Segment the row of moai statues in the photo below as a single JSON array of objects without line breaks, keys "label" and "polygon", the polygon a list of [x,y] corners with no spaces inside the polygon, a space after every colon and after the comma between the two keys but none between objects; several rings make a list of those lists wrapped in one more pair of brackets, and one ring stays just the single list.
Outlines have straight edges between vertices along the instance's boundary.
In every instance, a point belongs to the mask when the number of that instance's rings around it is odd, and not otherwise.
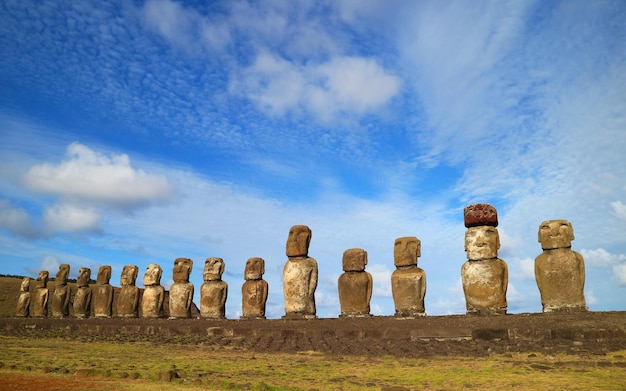
[{"label": "row of moai statues", "polygon": [[[464,208],[464,223],[467,228],[464,243],[467,259],[460,270],[468,315],[501,315],[507,312],[508,268],[506,262],[498,258],[499,241],[497,211],[490,204],[474,204]],[[563,311],[587,311],[584,294],[584,261],[580,254],[571,250],[571,242],[574,238],[572,226],[567,220],[548,220],[540,225],[538,239],[544,252],[535,259],[535,274],[544,312]],[[283,270],[283,289],[286,319],[316,319],[315,292],[318,280],[318,266],[316,260],[307,255],[313,232],[305,224],[291,227],[286,245],[287,260]],[[416,265],[421,254],[421,244],[418,238],[410,236],[396,239],[394,245],[394,264],[397,268],[390,277],[396,317],[412,317],[425,315],[426,273]],[[120,281],[122,285],[117,302],[117,315],[121,317],[162,317],[165,290],[160,284],[162,269],[155,263],[147,267],[144,277],[144,291],[141,296],[135,284],[138,272],[137,265],[124,266]],[[365,249],[353,248],[344,252],[342,261],[343,273],[338,280],[338,291],[342,318],[369,316],[373,282],[371,274],[365,271],[368,260]],[[113,289],[109,282],[111,275],[111,266],[102,266],[99,270],[94,293],[88,285],[91,274],[90,268],[80,268],[77,283],[78,287],[73,304],[75,317],[88,317],[92,298],[95,317],[112,317]],[[221,258],[206,258],[200,297],[200,316],[204,318],[224,319],[229,284],[222,280],[225,264]],[[262,278],[266,264],[262,258],[249,258],[245,267],[245,281],[242,287],[242,319],[264,319],[269,284]],[[173,280],[169,295],[169,318],[190,318],[194,287],[189,280],[194,261],[187,258],[179,258],[174,261]],[[69,313],[69,289],[67,285],[69,265],[60,265],[51,301],[52,317],[66,317]],[[33,316],[47,316],[48,291],[47,287],[48,271],[42,271],[37,280]],[[17,311],[17,316],[27,316],[30,303],[29,279],[25,279],[22,284]]]}]

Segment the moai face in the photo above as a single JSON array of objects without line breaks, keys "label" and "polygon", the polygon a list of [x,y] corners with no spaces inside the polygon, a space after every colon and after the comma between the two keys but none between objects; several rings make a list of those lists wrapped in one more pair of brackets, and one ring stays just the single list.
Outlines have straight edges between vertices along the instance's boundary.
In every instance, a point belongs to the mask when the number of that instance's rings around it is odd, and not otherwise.
[{"label": "moai face", "polygon": [[261,280],[264,273],[265,272],[264,267],[264,260],[261,258],[251,258],[247,260],[245,268],[245,280]]},{"label": "moai face", "polygon": [[497,257],[499,246],[500,248],[499,235],[496,227],[490,226],[478,226],[467,228],[465,236],[465,252],[466,250],[468,260],[492,259]]},{"label": "moai face", "polygon": [[104,285],[109,284],[109,283],[111,276],[111,266],[101,266],[99,269],[97,277],[97,282],[96,280],[97,285]]},{"label": "moai face", "polygon": [[20,291],[23,292],[29,292],[31,279],[27,277],[25,277],[22,281],[20,288]]},{"label": "moai face", "polygon": [[79,270],[79,274],[77,278],[77,286],[79,287],[83,287],[88,286],[89,282],[91,278],[91,270],[88,268],[80,268]]},{"label": "moai face", "polygon": [[308,251],[310,242],[312,237],[312,233],[309,227],[305,225],[296,225],[291,227],[287,241],[286,246],[286,255],[289,257],[303,257],[308,255]]},{"label": "moai face", "polygon": [[207,258],[205,262],[204,272],[203,273],[203,277],[204,281],[217,281],[221,280],[222,275],[224,271],[224,266],[225,268],[224,261],[220,258]]},{"label": "moai face", "polygon": [[342,261],[343,270],[346,272],[355,271],[364,271],[367,263],[367,252],[363,249],[358,248],[348,249],[349,250],[344,251]]},{"label": "moai face", "polygon": [[40,271],[38,276],[36,280],[37,281],[36,286],[36,288],[46,288],[49,277],[49,272],[44,270],[43,270],[41,271]]},{"label": "moai face", "polygon": [[144,275],[144,282],[143,280],[144,286],[160,285],[160,279],[161,281],[162,271],[161,267],[157,264],[151,264],[147,266],[146,271]]},{"label": "moai face", "polygon": [[178,283],[179,282],[188,282],[190,274],[192,270],[193,261],[191,259],[183,258],[177,258],[174,263],[173,276],[174,281]]},{"label": "moai face", "polygon": [[134,265],[126,265],[123,269],[121,276],[120,282],[122,286],[131,286],[135,285],[135,283],[138,273],[138,267]]},{"label": "moai face", "polygon": [[571,247],[571,241],[574,240],[574,235],[572,226],[570,222],[566,220],[549,220],[541,223],[538,234],[538,241],[541,242],[542,249],[546,250],[560,248],[567,248]]},{"label": "moai face", "polygon": [[394,247],[394,263],[396,267],[403,266],[408,266],[417,265],[417,259],[421,254],[421,242],[415,237],[403,237],[395,240]]},{"label": "moai face", "polygon": [[55,278],[55,285],[58,286],[62,286],[67,285],[67,280],[69,275],[70,269],[70,265],[66,264],[61,264]]}]

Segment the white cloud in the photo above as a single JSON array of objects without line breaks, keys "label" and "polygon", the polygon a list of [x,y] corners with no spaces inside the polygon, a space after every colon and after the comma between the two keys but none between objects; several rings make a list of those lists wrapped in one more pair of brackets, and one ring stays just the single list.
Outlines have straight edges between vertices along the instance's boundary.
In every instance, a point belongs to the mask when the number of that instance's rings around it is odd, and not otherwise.
[{"label": "white cloud", "polygon": [[37,230],[28,214],[21,208],[12,207],[8,200],[0,199],[0,228],[4,228],[16,235],[24,237],[33,237],[37,236]]},{"label": "white cloud", "polygon": [[66,204],[59,205],[54,205],[45,209],[42,222],[44,231],[49,235],[60,233],[89,232],[100,232],[100,223],[101,217],[93,208],[82,208],[74,205]]},{"label": "white cloud", "polygon": [[613,266],[613,271],[618,280],[620,285],[625,286],[626,286],[626,263],[622,263]]},{"label": "white cloud", "polygon": [[517,277],[524,279],[530,279],[535,280],[534,265],[534,259],[529,258],[525,258],[518,261],[520,270],[521,270],[521,273],[516,276]]},{"label": "white cloud", "polygon": [[626,286],[626,254],[613,254],[602,248],[598,248],[594,250],[581,250],[580,252],[587,264],[599,267],[611,267],[613,274],[621,286]]},{"label": "white cloud", "polygon": [[626,222],[626,205],[625,205],[620,201],[616,201],[610,203],[611,206],[615,215],[622,220]]},{"label": "white cloud", "polygon": [[391,276],[392,272],[384,265],[377,264],[367,265],[366,271],[372,274],[373,284],[373,296],[384,297],[392,297],[391,284]]}]

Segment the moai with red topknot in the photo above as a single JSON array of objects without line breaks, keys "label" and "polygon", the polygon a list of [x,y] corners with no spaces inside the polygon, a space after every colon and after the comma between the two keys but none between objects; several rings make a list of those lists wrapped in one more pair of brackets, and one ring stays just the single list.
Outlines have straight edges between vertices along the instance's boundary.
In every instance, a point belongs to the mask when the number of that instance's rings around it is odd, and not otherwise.
[{"label": "moai with red topknot", "polygon": [[461,271],[462,282],[466,303],[467,315],[499,315],[506,314],[507,308],[506,294],[508,285],[508,268],[506,263],[498,257],[498,250],[500,246],[499,236],[497,228],[498,220],[496,209],[488,204],[476,204],[467,206],[464,210],[464,222],[467,229],[465,235],[465,249],[468,261],[463,264]]},{"label": "moai with red topknot", "polygon": [[373,280],[371,274],[365,271],[368,260],[366,250],[359,248],[347,249],[343,254],[342,265],[344,272],[338,279],[338,290],[341,312],[340,317],[363,317],[370,316],[370,303],[373,287]]},{"label": "moai with red topknot", "polygon": [[406,317],[425,316],[425,311],[424,300],[426,292],[426,276],[425,271],[417,266],[418,258],[421,254],[421,243],[419,239],[415,237],[402,237],[396,239],[394,243],[394,262],[396,269],[392,274],[391,278],[392,288],[392,293],[394,301],[396,317]]}]

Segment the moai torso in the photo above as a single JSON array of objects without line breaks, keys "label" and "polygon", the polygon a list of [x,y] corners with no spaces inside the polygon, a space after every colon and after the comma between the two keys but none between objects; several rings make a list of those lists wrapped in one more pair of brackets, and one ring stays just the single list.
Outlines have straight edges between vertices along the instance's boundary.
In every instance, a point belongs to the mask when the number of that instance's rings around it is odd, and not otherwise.
[{"label": "moai torso", "polygon": [[266,304],[268,293],[268,283],[261,278],[264,273],[264,260],[260,258],[251,258],[247,261],[244,275],[246,280],[242,286],[242,319],[258,318],[265,319],[265,314]]},{"label": "moai torso", "polygon": [[204,282],[201,287],[200,313],[202,318],[210,318],[221,319],[225,318],[225,305],[228,294],[228,284],[221,279],[225,266],[222,258],[206,258],[203,276]]},{"label": "moai torso", "polygon": [[136,279],[138,272],[138,267],[134,265],[126,265],[123,269],[120,282],[121,283],[121,287],[117,301],[116,310],[117,308],[117,316],[122,317],[138,317],[139,289],[135,284]]},{"label": "moai torso", "polygon": [[404,237],[396,239],[394,246],[394,262],[396,269],[392,274],[391,278],[392,288],[392,293],[394,301],[396,317],[404,317],[421,316],[425,315],[425,309],[424,302],[426,291],[426,277],[425,272],[421,268],[417,267],[417,260],[421,253],[421,242],[415,237]]},{"label": "moai torso", "polygon": [[286,246],[286,252],[288,259],[283,270],[283,283],[286,318],[316,318],[315,292],[318,280],[318,266],[316,260],[308,256],[308,251],[309,245],[312,235],[309,227],[302,225],[296,225],[291,228]]},{"label": "moai torso", "polygon": [[57,273],[55,280],[55,288],[52,293],[51,302],[51,309],[52,317],[61,318],[69,316],[69,308],[71,292],[70,288],[67,284],[67,280],[69,275],[70,267],[68,264],[61,264]]},{"label": "moai torso", "polygon": [[18,298],[16,309],[16,316],[21,317],[28,317],[30,314],[30,304],[31,300],[30,287],[31,278],[24,278],[21,284],[20,289],[20,294]]},{"label": "moai torso", "polygon": [[179,258],[175,260],[173,274],[174,282],[170,288],[169,299],[169,315],[170,319],[179,318],[191,318],[191,306],[193,298],[194,290],[193,284],[189,282],[189,276],[192,270],[193,263],[191,259],[183,258]]},{"label": "moai torso", "polygon": [[91,278],[91,270],[88,268],[80,268],[77,280],[77,284],[78,288],[74,297],[74,301],[73,305],[74,315],[77,318],[88,318],[90,314],[92,295],[92,291],[89,286],[89,282]]},{"label": "moai torso", "polygon": [[47,271],[41,271],[36,281],[36,287],[34,297],[34,304],[32,310],[32,316],[37,317],[47,317],[48,313],[48,307],[49,291],[47,285],[49,275]]},{"label": "moai torso", "polygon": [[584,295],[585,269],[583,257],[578,253],[571,250],[571,242],[574,238],[573,230],[570,223],[565,220],[552,220],[541,223],[539,230],[539,241],[542,245],[543,252],[535,260],[535,276],[541,297],[543,312],[568,311],[586,311],[587,309]]},{"label": "moai torso", "polygon": [[367,263],[367,251],[357,248],[347,250],[343,254],[342,264],[344,272],[338,279],[338,292],[340,304],[341,317],[369,316],[370,312],[370,302],[373,286],[372,275],[364,270]]},{"label": "moai torso", "polygon": [[96,282],[97,284],[93,293],[93,302],[94,316],[98,318],[108,318],[112,317],[113,292],[113,288],[109,283],[111,275],[111,266],[100,266]]},{"label": "moai torso", "polygon": [[149,264],[144,277],[144,284],[145,288],[141,300],[141,316],[145,318],[158,318],[163,316],[163,305],[165,294],[164,288],[160,285],[160,281],[162,274],[162,270],[160,266],[156,264]]}]

